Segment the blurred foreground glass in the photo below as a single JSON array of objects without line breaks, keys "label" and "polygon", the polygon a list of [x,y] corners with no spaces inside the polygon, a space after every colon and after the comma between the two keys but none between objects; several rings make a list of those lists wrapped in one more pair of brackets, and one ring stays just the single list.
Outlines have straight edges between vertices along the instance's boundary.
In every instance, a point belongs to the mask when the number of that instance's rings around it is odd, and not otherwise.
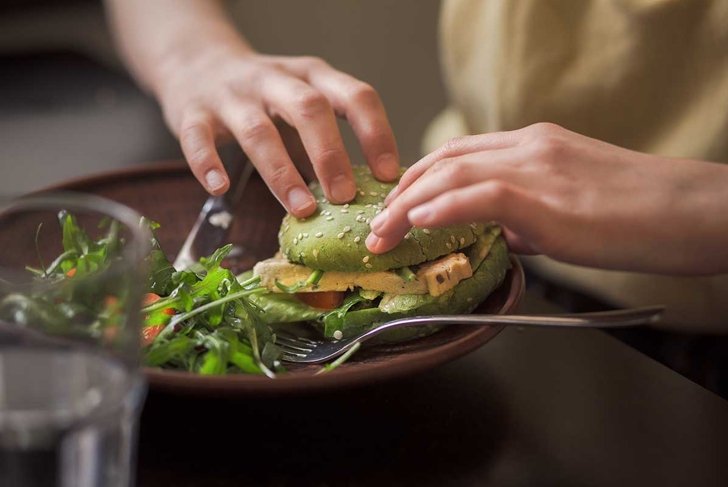
[{"label": "blurred foreground glass", "polygon": [[139,367],[140,302],[145,286],[144,260],[148,254],[150,238],[148,229],[140,225],[140,216],[128,208],[108,200],[86,195],[64,193],[20,199],[0,207],[0,486],[61,486],[76,487],[133,485],[137,424],[146,389]]}]

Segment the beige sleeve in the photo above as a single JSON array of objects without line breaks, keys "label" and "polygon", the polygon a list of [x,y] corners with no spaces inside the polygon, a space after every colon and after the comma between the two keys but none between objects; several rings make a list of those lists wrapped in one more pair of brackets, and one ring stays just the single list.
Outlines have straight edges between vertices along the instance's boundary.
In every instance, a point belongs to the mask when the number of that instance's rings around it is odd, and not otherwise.
[{"label": "beige sleeve", "polygon": [[[430,151],[451,137],[463,134],[515,129],[541,121],[553,122],[577,132],[645,153],[728,162],[728,2],[721,0],[688,1],[668,0],[444,0],[440,25],[442,66],[452,105],[431,123],[423,142],[423,150]],[[728,310],[728,276],[684,278],[595,270],[562,264],[541,257],[527,260],[529,266],[546,277],[622,305],[666,304],[670,307],[666,327],[675,324],[716,328],[724,325]]]}]

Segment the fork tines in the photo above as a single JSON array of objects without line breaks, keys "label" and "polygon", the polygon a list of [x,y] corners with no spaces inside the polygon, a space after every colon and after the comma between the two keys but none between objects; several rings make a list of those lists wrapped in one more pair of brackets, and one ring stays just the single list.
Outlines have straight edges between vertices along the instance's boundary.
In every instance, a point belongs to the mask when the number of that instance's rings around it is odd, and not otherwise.
[{"label": "fork tines", "polygon": [[281,359],[290,361],[296,358],[304,358],[314,350],[318,344],[316,341],[302,337],[285,334],[277,333],[276,334],[275,344],[283,351]]}]

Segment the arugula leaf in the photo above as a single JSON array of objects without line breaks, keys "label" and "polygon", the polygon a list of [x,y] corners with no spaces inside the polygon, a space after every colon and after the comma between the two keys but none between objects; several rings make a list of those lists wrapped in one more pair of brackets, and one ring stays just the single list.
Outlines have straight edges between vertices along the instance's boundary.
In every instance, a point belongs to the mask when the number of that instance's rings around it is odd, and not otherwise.
[{"label": "arugula leaf", "polygon": [[91,246],[91,242],[88,236],[78,225],[75,217],[64,210],[64,211],[59,212],[58,218],[62,228],[62,243],[65,251],[73,250],[82,255],[89,252]]},{"label": "arugula leaf", "polygon": [[409,267],[405,266],[396,270],[396,273],[406,282],[410,282],[416,280],[416,275]]},{"label": "arugula leaf", "polygon": [[416,295],[412,294],[406,295],[388,294],[384,294],[378,307],[382,312],[393,314],[393,313],[406,312],[418,308],[424,304],[433,301],[432,296],[428,295]]},{"label": "arugula leaf", "polygon": [[347,296],[340,307],[333,310],[323,315],[322,320],[324,327],[324,336],[332,339],[337,331],[343,331],[345,317],[348,312],[357,304],[370,301],[360,295],[360,294],[356,293]]},{"label": "arugula leaf", "polygon": [[347,361],[361,346],[361,342],[357,341],[352,347],[334,361],[328,364],[326,364],[314,375],[317,375],[331,371],[338,367]]},{"label": "arugula leaf", "polygon": [[291,294],[295,293],[301,289],[311,286],[315,288],[322,277],[325,271],[319,270],[314,270],[309,276],[306,280],[302,280],[290,286],[283,285],[283,284],[276,280],[275,282],[275,286],[282,291],[286,293]]},{"label": "arugula leaf", "polygon": [[173,339],[153,344],[147,351],[145,355],[145,363],[150,366],[160,366],[178,359],[187,354],[195,347],[194,341],[188,337],[183,335],[174,337]]},{"label": "arugula leaf", "polygon": [[149,291],[161,296],[169,294],[174,288],[175,284],[172,281],[172,277],[175,272],[174,268],[164,252],[154,232],[159,227],[158,223],[143,217],[139,226],[147,227],[152,235],[151,240],[151,251],[145,260],[149,274],[147,285]]}]

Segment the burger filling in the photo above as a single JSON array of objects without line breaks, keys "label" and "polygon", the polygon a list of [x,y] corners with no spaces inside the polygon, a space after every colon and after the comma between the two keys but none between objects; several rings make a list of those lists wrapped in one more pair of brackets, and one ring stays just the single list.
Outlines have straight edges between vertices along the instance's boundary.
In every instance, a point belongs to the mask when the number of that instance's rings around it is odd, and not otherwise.
[{"label": "burger filling", "polygon": [[[270,292],[252,296],[250,301],[266,315],[267,322],[279,325],[307,322],[318,328],[326,338],[339,339],[353,336],[384,321],[417,313],[436,314],[446,311],[457,313],[468,312],[475,308],[483,298],[503,280],[507,271],[507,248],[499,241],[500,228],[491,227],[477,237],[473,244],[438,258],[415,265],[384,271],[325,271],[289,261],[281,253],[257,264],[251,272],[260,277],[262,283]],[[433,332],[437,328],[415,327],[396,331],[396,336],[387,336],[387,340],[401,341]]]},{"label": "burger filling", "polygon": [[364,299],[373,300],[382,297],[380,309],[387,310],[391,301],[400,302],[394,296],[440,296],[452,289],[465,279],[470,278],[477,267],[484,260],[497,233],[482,235],[481,241],[465,250],[470,255],[460,252],[454,252],[432,261],[423,263],[413,268],[406,267],[390,271],[360,272],[326,271],[318,271],[303,265],[290,262],[280,253],[255,265],[254,274],[261,277],[261,284],[271,291],[279,293],[295,293],[303,301],[311,306],[330,309],[339,306],[346,294],[356,290]]}]

